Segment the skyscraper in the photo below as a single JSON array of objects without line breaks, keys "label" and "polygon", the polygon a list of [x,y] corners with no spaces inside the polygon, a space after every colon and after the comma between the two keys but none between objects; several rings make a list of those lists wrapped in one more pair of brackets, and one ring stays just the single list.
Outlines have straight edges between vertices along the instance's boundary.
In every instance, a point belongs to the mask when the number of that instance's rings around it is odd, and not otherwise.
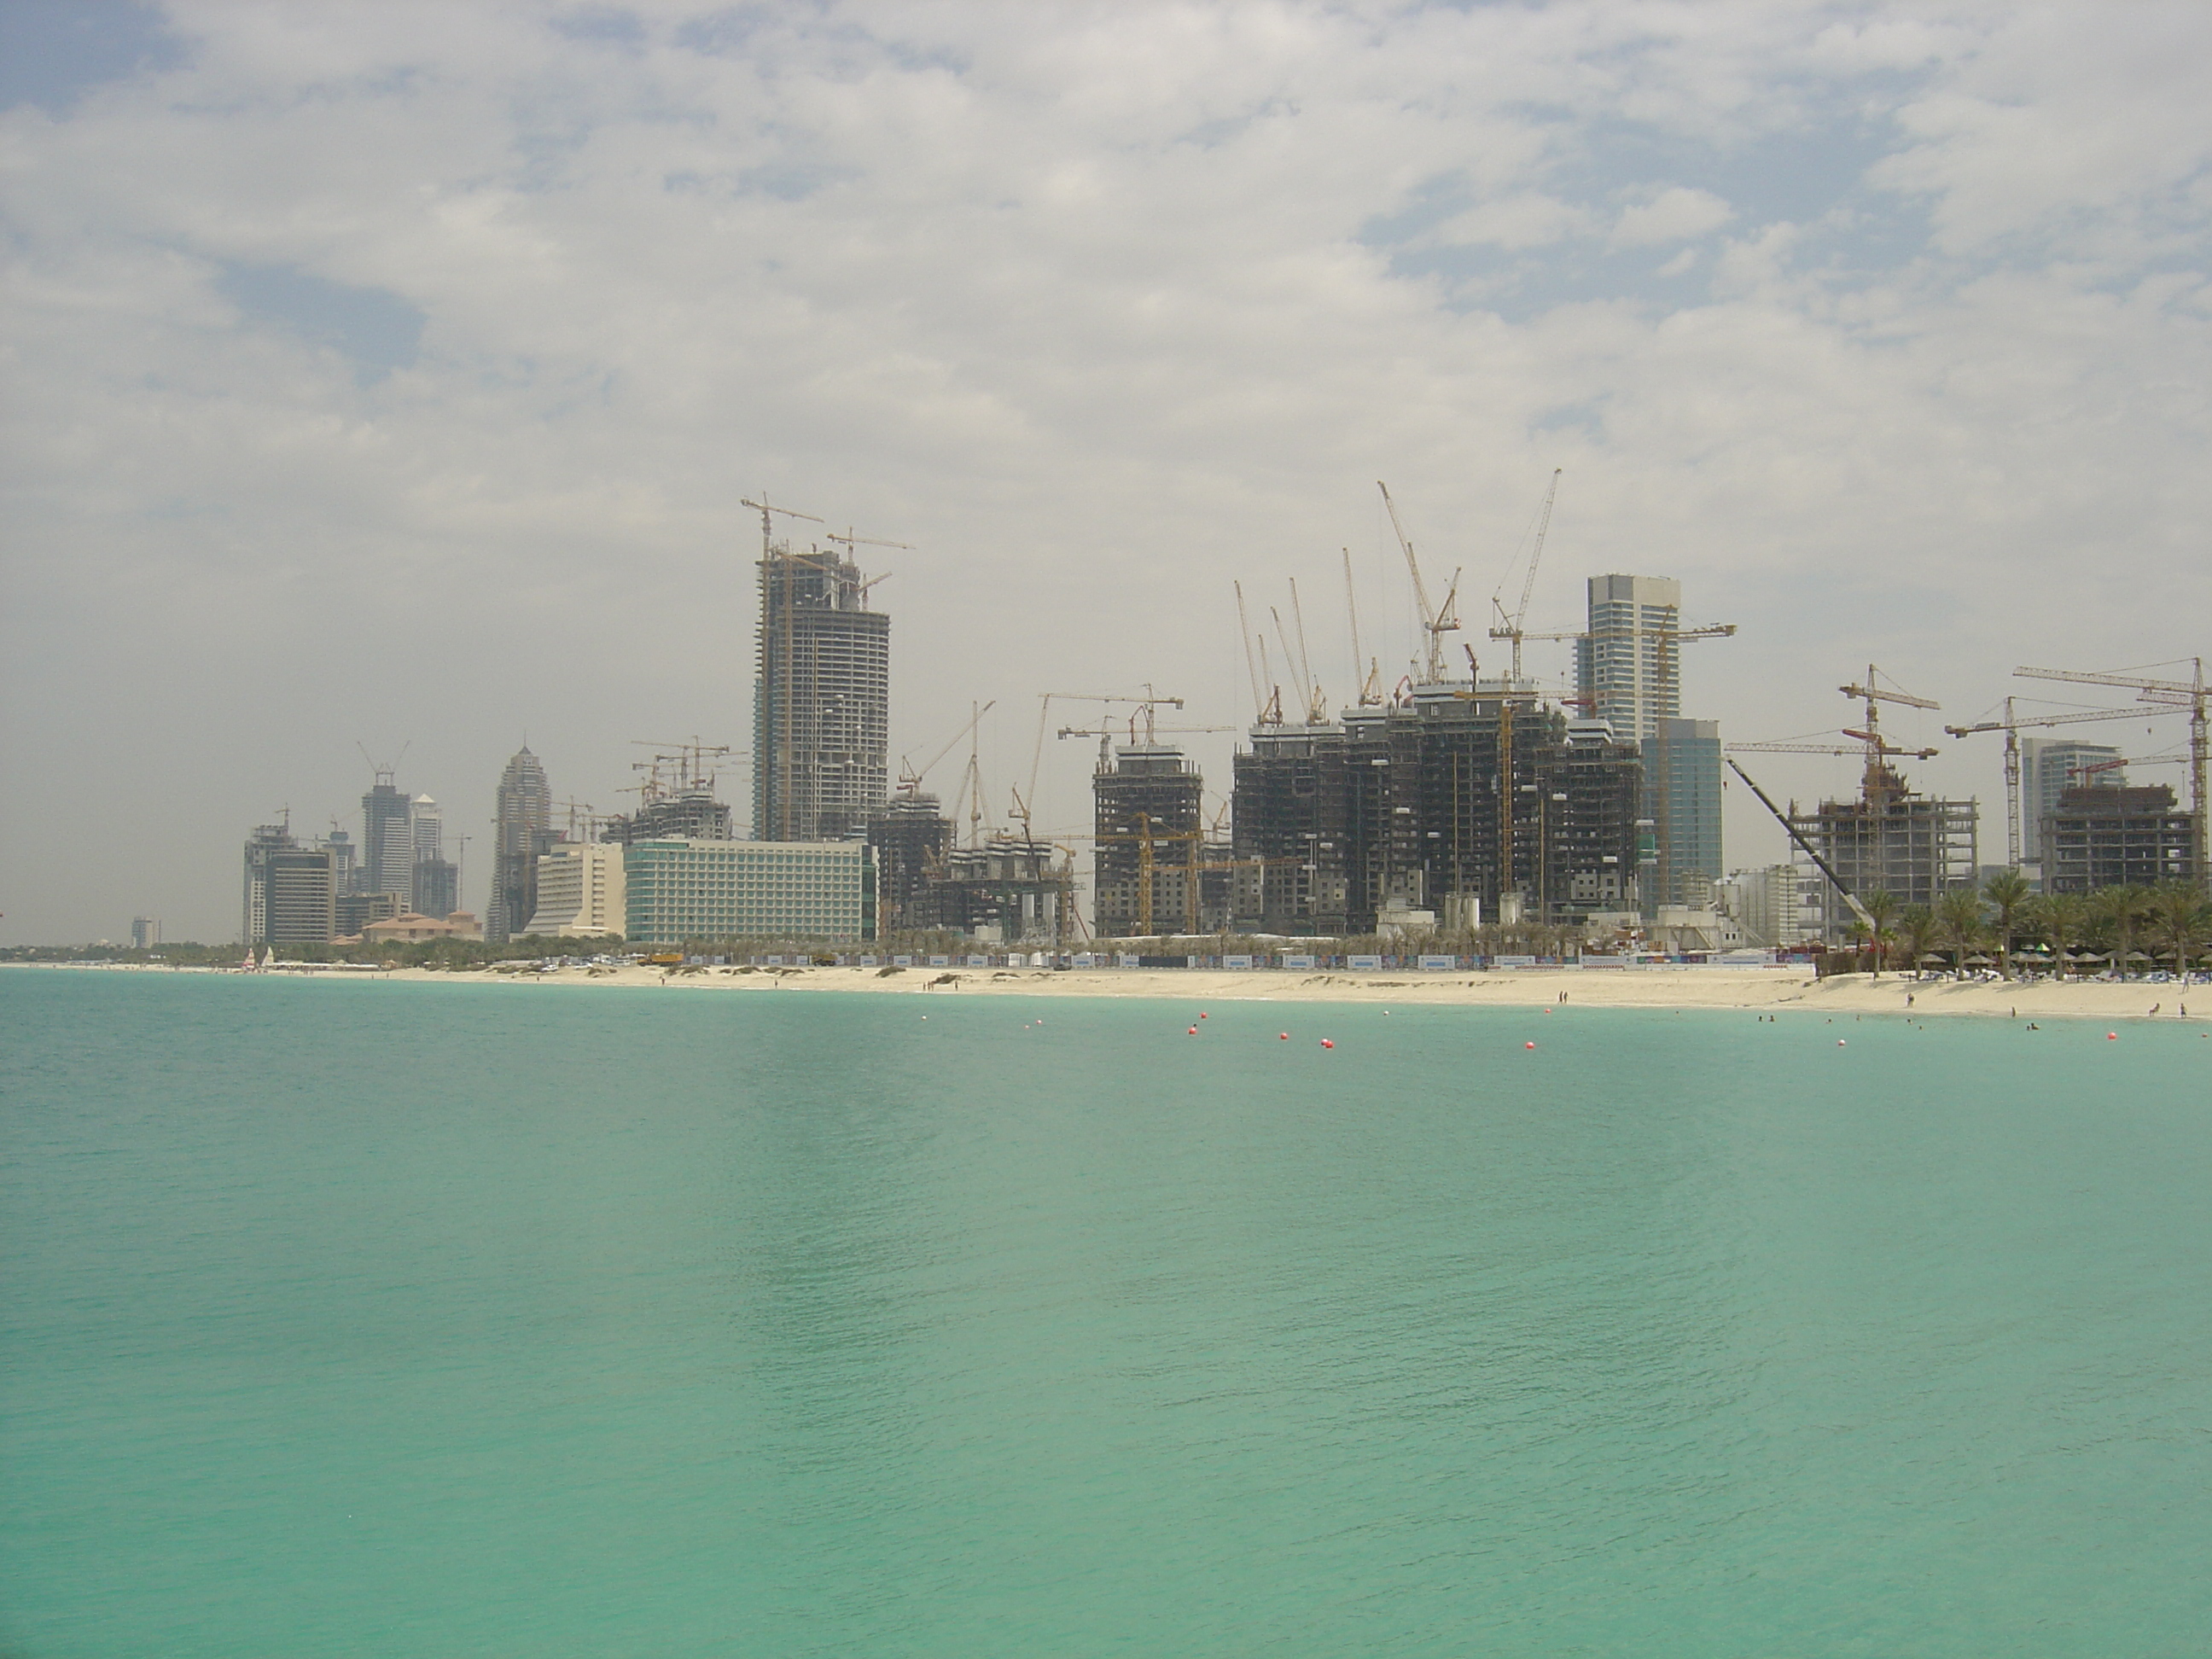
[{"label": "skyscraper", "polygon": [[537,860],[555,844],[550,788],[540,761],[526,745],[511,758],[502,773],[496,792],[493,887],[484,930],[487,940],[501,943],[526,927],[537,908]]},{"label": "skyscraper", "polygon": [[833,550],[797,553],[785,542],[766,544],[758,566],[760,601],[755,717],[753,831],[756,840],[812,842],[858,837],[887,797],[889,617],[868,608],[868,585],[856,565]]},{"label": "skyscraper", "polygon": [[411,907],[415,857],[410,801],[394,786],[392,769],[377,768],[372,789],[362,798],[364,829],[358,880],[362,891],[389,892],[400,896],[404,907]]},{"label": "skyscraper", "polygon": [[1721,838],[1722,759],[1717,723],[1681,719],[1680,650],[1683,636],[1680,582],[1674,579],[1610,574],[1588,578],[1586,633],[1577,641],[1578,694],[1593,718],[1604,721],[1620,741],[1641,745],[1645,781],[1643,815],[1651,822],[1656,861],[1642,900],[1647,914],[1657,904],[1704,906],[1725,868]]},{"label": "skyscraper", "polygon": [[244,847],[242,942],[249,945],[328,942],[334,935],[333,856],[326,847],[301,848],[283,823],[256,827]]}]

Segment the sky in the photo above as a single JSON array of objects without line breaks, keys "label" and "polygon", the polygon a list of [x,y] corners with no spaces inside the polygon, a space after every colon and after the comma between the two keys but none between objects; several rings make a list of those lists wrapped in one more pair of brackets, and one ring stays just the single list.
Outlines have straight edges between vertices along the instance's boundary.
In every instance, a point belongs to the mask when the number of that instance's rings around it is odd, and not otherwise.
[{"label": "sky", "polygon": [[[1686,648],[1685,708],[1737,741],[1790,738],[1852,723],[1838,689],[1871,665],[1942,712],[1892,709],[1889,731],[1943,746],[1913,781],[1984,801],[1983,859],[2003,856],[1998,740],[1939,730],[2057,686],[2012,679],[2015,665],[2114,670],[2212,649],[2207,422],[2212,9],[2197,4],[1554,3],[600,4],[0,0],[0,943],[120,939],[145,914],[176,939],[235,938],[242,839],[288,808],[295,831],[358,827],[373,756],[467,835],[465,900],[482,911],[497,774],[526,739],[562,798],[621,811],[654,742],[749,743],[758,498],[896,546],[862,549],[893,625],[893,751],[924,762],[986,701],[977,755],[994,818],[1036,769],[1039,828],[1085,830],[1091,744],[1038,735],[1044,691],[1181,696],[1184,724],[1236,729],[1254,714],[1232,582],[1262,626],[1297,580],[1314,674],[1338,702],[1354,687],[1343,563],[1349,550],[1365,648],[1395,680],[1415,649],[1410,587],[1376,484],[1387,480],[1434,587],[1460,571],[1461,616],[1488,672],[1492,592],[1512,608],[1545,486],[1561,471],[1526,627],[1572,629],[1593,573],[1679,577],[1689,618],[1739,630]],[[1854,787],[1850,759],[1768,754],[1751,769],[1772,793],[1808,799]],[[1730,865],[1780,858],[1782,835],[1739,787],[1728,801]],[[2179,721],[2081,727],[2136,755],[2176,753]],[[1226,790],[1231,732],[1189,733],[1212,795]],[[1563,677],[1567,646],[1530,643],[1530,672]],[[927,779],[957,789],[964,747]]]}]

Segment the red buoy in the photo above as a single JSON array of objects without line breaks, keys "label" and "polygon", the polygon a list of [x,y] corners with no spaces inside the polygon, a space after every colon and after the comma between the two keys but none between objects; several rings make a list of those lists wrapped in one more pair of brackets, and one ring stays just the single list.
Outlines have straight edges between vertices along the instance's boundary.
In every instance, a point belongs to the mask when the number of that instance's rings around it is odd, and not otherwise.
[{"label": "red buoy", "polygon": [[1279,1033],[1279,1039],[1285,1041],[1289,1040],[1289,1035],[1286,1031]]},{"label": "red buoy", "polygon": [[2107,1040],[2117,1040],[2117,1031],[2108,1031],[2107,1036]]},{"label": "red buoy", "polygon": [[1333,1040],[1322,1038],[1320,1046],[1326,1049],[1333,1049],[1334,1046]]},{"label": "red buoy", "polygon": [[1194,1024],[1188,1028],[1188,1034],[1194,1036],[1198,1035],[1198,1027]]},{"label": "red buoy", "polygon": [[1524,1047],[1528,1049],[1534,1049],[1537,1046],[1535,1042],[1531,1040],[1524,1043]]}]

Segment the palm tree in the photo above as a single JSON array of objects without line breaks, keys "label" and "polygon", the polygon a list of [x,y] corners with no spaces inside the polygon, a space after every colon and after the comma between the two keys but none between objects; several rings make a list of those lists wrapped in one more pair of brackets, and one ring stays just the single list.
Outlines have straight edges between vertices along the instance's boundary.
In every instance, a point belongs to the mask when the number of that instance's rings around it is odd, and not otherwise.
[{"label": "palm tree", "polygon": [[1938,934],[1938,925],[1934,911],[1925,904],[1916,904],[1904,908],[1899,917],[1899,935],[1917,979],[1921,974],[1920,959],[1929,952]]},{"label": "palm tree", "polygon": [[2031,895],[2030,883],[2018,868],[2010,868],[1998,872],[1984,885],[1984,895],[1996,911],[1996,921],[2002,948],[2000,963],[2002,976],[2011,979],[2015,917]]},{"label": "palm tree", "polygon": [[2135,927],[2142,910],[2144,896],[2142,890],[2116,884],[2099,890],[2089,896],[2089,909],[2092,923],[2099,927],[2111,945],[2115,970],[2124,977],[2128,970],[2127,960],[2135,942]]},{"label": "palm tree", "polygon": [[1963,979],[1966,953],[1978,941],[1984,922],[1984,908],[1980,896],[1971,889],[1954,889],[1940,895],[1935,909],[1938,926],[1954,948],[1955,973]]},{"label": "palm tree", "polygon": [[2056,973],[2062,979],[2070,976],[2067,952],[2081,939],[2086,919],[2086,908],[2081,896],[2069,892],[2041,894],[2033,904],[2030,919],[2032,926],[2051,949]]},{"label": "palm tree", "polygon": [[1886,950],[1895,936],[1892,926],[1899,908],[1897,898],[1886,890],[1878,890],[1862,896],[1861,904],[1872,921],[1872,927],[1868,930],[1873,951],[1873,977],[1878,981]]},{"label": "palm tree", "polygon": [[2156,890],[2149,907],[2150,925],[2174,954],[2176,971],[2185,977],[2191,962],[2212,936],[2212,906],[2192,884],[2176,883]]}]

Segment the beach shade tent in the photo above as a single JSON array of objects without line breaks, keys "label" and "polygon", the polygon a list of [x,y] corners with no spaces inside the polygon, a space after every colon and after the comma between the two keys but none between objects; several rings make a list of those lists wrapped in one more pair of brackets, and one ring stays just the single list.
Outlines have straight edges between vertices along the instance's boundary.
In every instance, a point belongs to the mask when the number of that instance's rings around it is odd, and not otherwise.
[{"label": "beach shade tent", "polygon": [[2069,960],[2077,963],[2084,964],[2106,963],[2110,960],[2108,957],[2100,953],[2083,951],[2069,953]]},{"label": "beach shade tent", "polygon": [[1939,952],[1929,951],[1921,954],[1917,959],[1917,963],[1923,965],[1943,965],[1948,959]]},{"label": "beach shade tent", "polygon": [[1966,965],[1971,967],[1986,967],[1994,965],[1993,959],[1984,955],[1978,954],[1966,958]]},{"label": "beach shade tent", "polygon": [[2149,954],[2141,951],[2134,951],[2127,953],[2125,960],[2130,963],[2152,962],[2154,959]]}]

